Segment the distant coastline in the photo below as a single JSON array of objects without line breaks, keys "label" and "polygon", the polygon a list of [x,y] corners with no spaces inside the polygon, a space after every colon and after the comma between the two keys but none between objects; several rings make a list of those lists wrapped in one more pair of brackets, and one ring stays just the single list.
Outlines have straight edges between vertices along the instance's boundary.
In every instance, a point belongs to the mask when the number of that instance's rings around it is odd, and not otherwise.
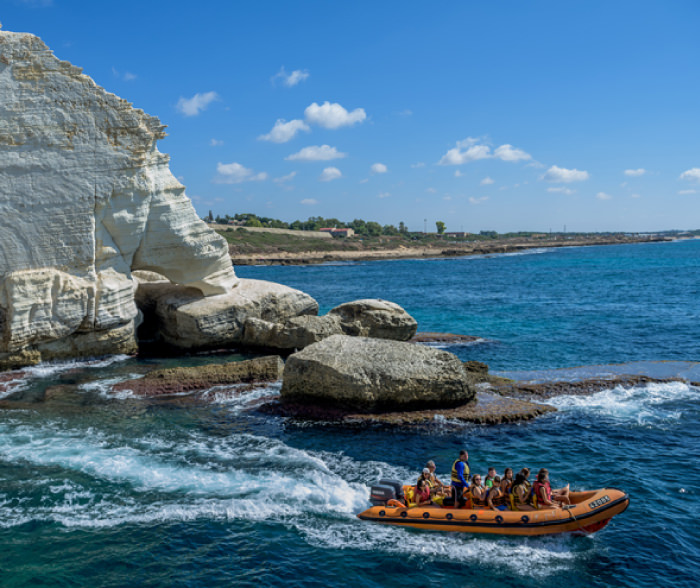
[{"label": "distant coastline", "polygon": [[306,235],[295,237],[288,235],[270,234],[269,242],[261,242],[261,234],[249,232],[244,229],[236,231],[236,239],[231,239],[231,233],[219,228],[218,232],[229,240],[229,252],[234,265],[302,265],[326,263],[400,259],[444,258],[479,255],[516,253],[534,249],[658,242],[676,240],[676,238],[663,235],[578,235],[567,238],[560,235],[550,238],[497,238],[486,241],[459,241],[447,239],[430,239],[427,243],[414,244],[409,241],[386,239],[363,240],[357,239],[314,239]]}]

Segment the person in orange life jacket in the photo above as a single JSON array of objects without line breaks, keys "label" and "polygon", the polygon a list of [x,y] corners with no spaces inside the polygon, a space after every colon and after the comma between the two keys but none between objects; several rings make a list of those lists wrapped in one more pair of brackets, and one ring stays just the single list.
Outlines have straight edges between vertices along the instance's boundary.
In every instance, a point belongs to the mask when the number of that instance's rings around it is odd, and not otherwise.
[{"label": "person in orange life jacket", "polygon": [[467,450],[460,450],[459,457],[453,464],[451,474],[451,487],[452,485],[454,495],[459,507],[464,507],[466,503],[464,492],[469,486],[469,478],[470,470],[468,462],[468,454]]},{"label": "person in orange life jacket", "polygon": [[486,497],[485,497],[487,506],[493,510],[499,510],[503,511],[508,509],[505,503],[506,499],[506,495],[501,486],[501,479],[498,475],[494,477],[492,487],[486,490]]},{"label": "person in orange life jacket", "polygon": [[431,495],[429,483],[424,479],[419,480],[414,494],[414,498],[415,506],[427,506],[431,504]]},{"label": "person in orange life jacket", "polygon": [[425,480],[427,482],[430,489],[431,496],[435,504],[441,506],[446,494],[443,486],[432,473],[430,469],[426,466],[423,470],[421,475],[417,481]]},{"label": "person in orange life jacket", "polygon": [[481,480],[481,475],[475,474],[472,478],[472,483],[469,490],[472,500],[473,507],[482,506],[486,506],[486,488],[482,485]]},{"label": "person in orange life jacket", "polygon": [[[568,486],[564,489],[558,489],[557,494],[552,490],[549,481],[548,471],[544,467],[538,474],[537,480],[533,485],[533,490],[537,499],[537,504],[538,508],[557,508],[564,504],[570,504],[568,493]],[[561,492],[565,490],[566,494]]]},{"label": "person in orange life jacket", "polygon": [[427,462],[426,467],[430,472],[431,486],[436,487],[446,487],[446,485],[440,481],[437,477],[435,473],[436,469],[436,464],[431,460]]},{"label": "person in orange life jacket", "polygon": [[517,474],[511,488],[511,506],[512,510],[523,511],[530,511],[535,510],[530,503],[530,487],[522,471]]},{"label": "person in orange life jacket", "polygon": [[495,467],[490,467],[489,466],[487,475],[485,479],[484,480],[484,485],[486,488],[490,488],[493,486],[493,482],[494,478],[496,475],[496,471]]}]

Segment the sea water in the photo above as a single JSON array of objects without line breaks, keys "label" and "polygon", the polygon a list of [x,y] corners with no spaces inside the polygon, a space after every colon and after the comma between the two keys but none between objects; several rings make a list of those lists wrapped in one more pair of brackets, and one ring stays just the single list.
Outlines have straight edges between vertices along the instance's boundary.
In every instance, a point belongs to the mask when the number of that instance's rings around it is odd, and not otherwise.
[{"label": "sea water", "polygon": [[[234,352],[222,355],[140,359],[119,356],[43,365],[16,372],[13,382],[0,384],[0,396],[11,399],[15,408],[0,411],[0,586],[491,586],[697,586],[700,551],[700,468],[700,393],[685,381],[611,388],[588,397],[562,396],[549,401],[560,410],[533,422],[487,427],[439,420],[415,430],[377,426],[345,427],[266,416],[255,408],[279,394],[279,384],[249,390],[230,386],[164,399],[143,400],[112,392],[111,385],[155,368],[243,359]],[[344,301],[375,296],[398,302],[418,320],[420,330],[478,335],[477,343],[445,346],[462,359],[486,361],[494,371],[536,379],[552,377],[558,368],[578,367],[587,375],[606,374],[631,361],[636,369],[694,374],[700,357],[700,240],[668,243],[535,250],[515,255],[277,267],[239,267],[238,276],[277,281],[306,291],[318,300],[323,312]],[[463,446],[469,449],[472,469],[484,473],[487,467],[549,467],[554,484],[570,483],[573,489],[621,487],[631,495],[630,507],[595,536],[526,538],[484,537],[389,527],[361,521],[355,515],[367,507],[369,486],[384,476],[412,482],[428,458],[437,462],[439,475],[447,480],[451,464]]]}]

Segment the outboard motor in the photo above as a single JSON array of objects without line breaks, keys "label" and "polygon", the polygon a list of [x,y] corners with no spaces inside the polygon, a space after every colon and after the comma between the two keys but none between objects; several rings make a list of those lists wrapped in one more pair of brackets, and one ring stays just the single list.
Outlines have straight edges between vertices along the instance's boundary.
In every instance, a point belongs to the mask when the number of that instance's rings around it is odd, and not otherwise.
[{"label": "outboard motor", "polygon": [[373,506],[386,506],[388,501],[394,499],[403,500],[403,488],[400,482],[393,480],[380,480],[378,484],[371,487],[370,496],[370,501]]}]

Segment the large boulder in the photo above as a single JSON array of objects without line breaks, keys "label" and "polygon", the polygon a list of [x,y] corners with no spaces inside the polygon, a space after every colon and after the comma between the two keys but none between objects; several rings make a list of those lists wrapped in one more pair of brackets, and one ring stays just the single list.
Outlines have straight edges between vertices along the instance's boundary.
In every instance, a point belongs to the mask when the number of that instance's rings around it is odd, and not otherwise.
[{"label": "large boulder", "polygon": [[283,400],[309,403],[330,404],[367,411],[374,410],[401,410],[436,407],[447,408],[467,403],[474,398],[476,392],[465,371],[462,363],[454,354],[421,345],[371,338],[334,335],[289,356],[285,365],[281,394]]},{"label": "large boulder", "polygon": [[243,341],[245,345],[253,347],[263,347],[287,350],[298,350],[336,334],[343,334],[403,341],[409,339],[415,334],[417,323],[405,310],[395,303],[379,299],[366,299],[344,303],[334,308],[323,316],[302,316],[292,318],[283,323],[274,323],[254,318],[246,321]]},{"label": "large boulder", "polygon": [[397,304],[389,301],[378,299],[363,299],[342,304],[330,310],[328,314],[340,317],[344,333],[348,335],[406,341],[413,337],[417,329],[417,321]]},{"label": "large boulder", "polygon": [[56,58],[40,39],[30,34],[0,31],[0,366],[52,358],[134,350],[138,313],[134,300],[135,283],[132,270],[156,270],[171,282],[196,289],[202,296],[228,293],[237,283],[225,241],[198,218],[182,184],[170,173],[168,156],[157,150],[157,142],[166,135],[160,121],[97,85],[77,67]]},{"label": "large boulder", "polygon": [[244,327],[249,319],[254,318],[273,323],[280,323],[301,315],[317,315],[319,305],[312,297],[298,290],[276,283],[250,279],[240,279],[237,285],[225,294],[204,297],[199,290],[156,281],[140,283],[137,292],[137,303],[144,314],[145,321],[160,340],[173,347],[186,350],[244,345]]},{"label": "large boulder", "polygon": [[252,317],[247,319],[245,323],[242,343],[246,346],[288,350],[302,349],[335,334],[343,334],[340,318],[334,315],[314,316],[306,315],[291,318],[283,323],[275,323]]}]

